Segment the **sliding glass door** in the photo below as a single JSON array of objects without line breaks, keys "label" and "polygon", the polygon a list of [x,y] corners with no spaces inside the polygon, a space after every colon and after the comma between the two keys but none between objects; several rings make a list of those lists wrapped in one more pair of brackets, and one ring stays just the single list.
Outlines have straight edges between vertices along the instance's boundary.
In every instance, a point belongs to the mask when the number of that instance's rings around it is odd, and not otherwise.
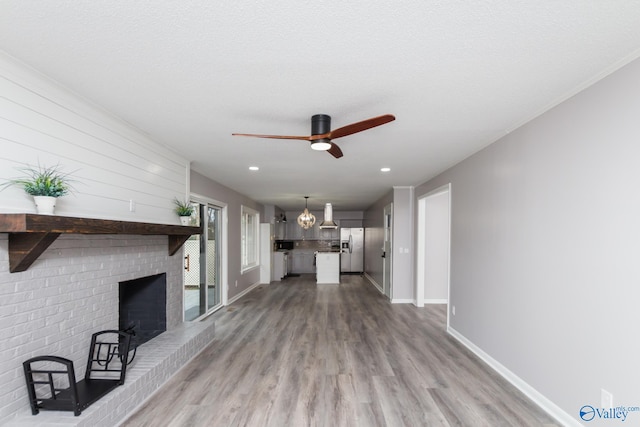
[{"label": "sliding glass door", "polygon": [[206,303],[207,311],[216,307],[221,303],[221,243],[222,239],[221,226],[221,222],[222,209],[217,207],[207,206],[207,213],[206,254],[206,272],[205,283],[207,283],[207,294]]},{"label": "sliding glass door", "polygon": [[194,320],[221,306],[222,288],[222,222],[223,208],[207,203],[192,203],[196,208],[196,216],[191,220],[197,224],[204,223],[203,235],[192,235],[185,244],[184,287],[184,315],[185,321]]}]

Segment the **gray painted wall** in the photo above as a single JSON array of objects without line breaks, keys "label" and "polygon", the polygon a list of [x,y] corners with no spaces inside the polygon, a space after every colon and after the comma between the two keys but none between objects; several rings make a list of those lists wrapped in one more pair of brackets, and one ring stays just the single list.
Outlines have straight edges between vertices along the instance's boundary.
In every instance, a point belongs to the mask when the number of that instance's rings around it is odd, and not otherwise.
[{"label": "gray painted wall", "polygon": [[[600,405],[601,387],[612,393],[615,405],[640,406],[640,371],[637,366],[640,355],[637,329],[640,318],[640,262],[640,198],[637,193],[640,180],[640,61],[637,60],[416,189],[417,197],[447,183],[452,182],[451,303],[457,311],[449,320],[453,328],[576,420],[580,406],[587,404]],[[640,423],[640,413],[631,413],[626,423]]]},{"label": "gray painted wall", "polygon": [[414,302],[414,292],[413,243],[414,239],[413,222],[413,187],[394,187],[394,189],[376,202],[365,211],[363,223],[365,228],[365,272],[381,289],[383,285],[383,269],[384,259],[381,257],[384,239],[383,223],[384,219],[384,207],[393,202],[392,261],[392,302]]},{"label": "gray painted wall", "polygon": [[389,191],[388,193],[377,201],[364,212],[363,221],[363,225],[365,229],[364,256],[364,264],[365,272],[375,283],[382,291],[383,281],[383,258],[381,258],[384,238],[384,232],[383,228],[384,214],[383,216],[384,207],[393,202],[393,191]]},{"label": "gray painted wall", "polygon": [[[228,248],[228,298],[231,299],[253,285],[259,283],[259,267],[241,274],[241,206],[243,205],[262,213],[264,210],[262,205],[237,192],[226,187],[194,171],[191,171],[191,189],[192,193],[212,199],[227,205],[228,225],[227,224]],[[260,222],[269,222],[261,217]]]},{"label": "gray painted wall", "polygon": [[392,302],[412,302],[415,300],[414,271],[413,264],[414,252],[413,245],[414,240],[413,197],[413,187],[394,187],[393,216],[393,254],[392,281],[393,285],[392,292]]}]

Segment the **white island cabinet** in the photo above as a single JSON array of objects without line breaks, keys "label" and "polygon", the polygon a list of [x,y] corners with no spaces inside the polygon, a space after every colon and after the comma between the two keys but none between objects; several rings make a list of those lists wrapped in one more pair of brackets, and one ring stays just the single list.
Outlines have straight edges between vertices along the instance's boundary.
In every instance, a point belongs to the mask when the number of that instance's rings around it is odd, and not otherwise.
[{"label": "white island cabinet", "polygon": [[316,268],[317,284],[339,284],[340,278],[340,252],[316,252]]}]

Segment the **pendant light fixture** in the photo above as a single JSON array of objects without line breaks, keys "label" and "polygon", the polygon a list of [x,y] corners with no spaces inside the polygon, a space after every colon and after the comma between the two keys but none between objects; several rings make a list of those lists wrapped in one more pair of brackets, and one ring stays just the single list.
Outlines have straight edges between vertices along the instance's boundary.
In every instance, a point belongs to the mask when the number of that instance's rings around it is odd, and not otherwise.
[{"label": "pendant light fixture", "polygon": [[305,196],[305,208],[303,212],[298,216],[297,221],[300,226],[305,230],[310,228],[314,225],[316,220],[315,216],[308,211],[307,203],[308,196]]}]

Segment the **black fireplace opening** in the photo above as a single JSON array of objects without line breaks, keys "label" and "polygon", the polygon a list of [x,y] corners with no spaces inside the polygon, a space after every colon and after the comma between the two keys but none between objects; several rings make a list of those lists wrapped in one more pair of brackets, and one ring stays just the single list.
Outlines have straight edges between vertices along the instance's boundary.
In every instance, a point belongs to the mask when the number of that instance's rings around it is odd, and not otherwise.
[{"label": "black fireplace opening", "polygon": [[133,334],[130,347],[133,349],[166,331],[166,273],[155,275],[119,282],[119,329],[128,331]]}]

